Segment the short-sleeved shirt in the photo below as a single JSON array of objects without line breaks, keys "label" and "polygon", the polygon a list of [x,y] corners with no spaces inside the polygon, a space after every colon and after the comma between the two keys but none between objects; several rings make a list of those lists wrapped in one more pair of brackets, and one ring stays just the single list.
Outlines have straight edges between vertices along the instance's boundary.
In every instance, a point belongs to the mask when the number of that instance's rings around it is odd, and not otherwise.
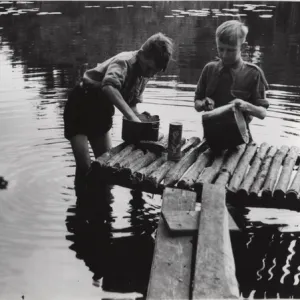
[{"label": "short-sleeved shirt", "polygon": [[230,68],[224,66],[221,60],[217,59],[206,64],[202,71],[201,75],[199,79],[195,93],[195,100],[201,100],[208,97],[214,100],[216,107],[222,106],[229,103],[233,99],[238,98],[246,101],[258,106],[262,106],[268,108],[269,104],[265,97],[265,90],[269,88],[263,72],[259,67],[254,64],[246,62],[241,59],[234,67]]},{"label": "short-sleeved shirt", "polygon": [[102,88],[107,85],[113,86],[118,89],[128,105],[132,107],[142,101],[142,94],[145,88],[148,78],[141,77],[141,71],[140,66],[137,60],[137,51],[123,52],[99,64],[95,68],[85,71],[82,82],[70,91],[64,111],[64,125],[65,137],[69,139],[76,135],[81,134],[87,135],[90,138],[98,136],[102,136],[108,132],[112,126],[112,117],[115,111],[114,106],[105,96],[102,92]]},{"label": "short-sleeved shirt", "polygon": [[140,66],[137,60],[137,51],[129,51],[120,53],[113,57],[99,64],[94,68],[86,71],[83,78],[87,82],[93,84],[102,88],[107,85],[111,85],[112,86],[119,90],[123,98],[129,106],[133,106],[138,103],[142,102],[142,94],[144,90],[148,80],[148,78],[141,76],[141,71]]}]

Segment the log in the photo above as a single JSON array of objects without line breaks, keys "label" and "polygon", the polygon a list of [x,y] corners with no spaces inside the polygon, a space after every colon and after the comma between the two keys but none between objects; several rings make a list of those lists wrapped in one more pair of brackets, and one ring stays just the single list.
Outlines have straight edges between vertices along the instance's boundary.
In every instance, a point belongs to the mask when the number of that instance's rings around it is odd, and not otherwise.
[{"label": "log", "polygon": [[221,185],[225,187],[225,186],[231,177],[239,161],[245,150],[246,146],[246,144],[241,144],[243,145],[237,146],[235,150],[230,150],[226,156],[224,163],[221,168],[221,171],[219,175],[216,180],[215,184]]},{"label": "log", "polygon": [[133,181],[138,182],[139,182],[143,181],[145,177],[149,176],[151,174],[161,166],[167,159],[165,155],[159,157],[148,166],[146,166],[141,169],[137,171],[132,175],[133,177]]},{"label": "log", "polygon": [[250,191],[249,190],[250,196],[251,196],[255,198],[257,197],[260,190],[263,185],[267,175],[274,156],[276,152],[277,148],[275,146],[271,146],[271,147],[268,152],[262,163],[259,171],[256,177],[256,178],[251,186]]},{"label": "log", "polygon": [[131,145],[128,145],[122,150],[114,155],[107,161],[106,166],[109,167],[113,167],[114,165],[115,164],[122,160],[127,156],[134,150],[135,146],[133,144],[129,144]]},{"label": "log", "polygon": [[227,298],[234,299],[238,299],[240,295],[236,275],[235,266],[229,231],[228,220],[228,213],[225,202],[226,196],[224,187],[210,184],[205,184],[203,187],[201,212],[199,225],[194,280],[192,294],[192,299],[222,299]]},{"label": "log", "polygon": [[[284,161],[283,167],[278,181],[275,188],[274,192],[274,196],[277,200],[281,200],[283,199],[285,195],[291,178],[292,172],[296,162],[299,152],[299,148],[295,146],[291,147]],[[286,204],[288,204],[287,201]]]},{"label": "log", "polygon": [[249,143],[235,170],[230,181],[228,189],[230,191],[236,193],[241,183],[245,176],[248,169],[248,167],[257,149],[257,145],[254,143]]},{"label": "log", "polygon": [[288,201],[293,203],[297,203],[298,209],[300,206],[300,201],[298,200],[300,193],[300,166],[298,166],[298,170],[286,194],[287,200]]},{"label": "log", "polygon": [[[147,293],[147,300],[184,299],[189,299],[191,278],[192,258],[193,240],[193,236],[182,236],[173,238],[170,234],[161,215],[159,222],[155,242],[154,254],[153,259]],[[170,210],[194,210],[197,196],[195,192],[169,188],[168,187],[163,191],[162,204],[162,212]]]},{"label": "log", "polygon": [[167,186],[174,186],[187,170],[196,160],[198,156],[201,149],[201,145],[191,149],[169,170],[164,179],[164,185]]},{"label": "log", "polygon": [[255,154],[254,160],[251,165],[249,170],[238,189],[237,193],[238,197],[243,198],[249,195],[249,192],[250,188],[258,174],[260,167],[270,147],[267,143],[262,143],[259,148],[256,155]]},{"label": "log", "polygon": [[147,153],[142,157],[141,157],[128,166],[129,170],[130,168],[131,173],[134,173],[143,168],[147,166],[154,161],[158,157],[155,155],[156,154],[149,151],[147,151]]},{"label": "log", "polygon": [[114,165],[115,168],[125,168],[129,167],[132,162],[134,162],[141,157],[145,156],[144,155],[144,153],[141,149],[138,149],[134,150],[121,161],[119,161],[116,163]]},{"label": "log", "polygon": [[216,176],[219,172],[225,160],[226,156],[226,150],[224,150],[221,154],[215,157],[213,162],[211,166],[207,168],[205,168],[203,172],[200,174],[195,183],[194,188],[199,192],[200,192],[204,183],[209,183],[213,182]]},{"label": "log", "polygon": [[181,148],[181,152],[185,153],[189,151],[192,148],[198,145],[201,141],[199,137],[192,137],[188,139],[185,144],[183,144]]},{"label": "log", "polygon": [[187,189],[192,188],[192,187],[196,181],[196,180],[205,167],[209,164],[212,159],[213,155],[211,149],[207,149],[207,150],[199,155],[196,161],[187,172],[180,180],[178,183],[178,187]]},{"label": "log", "polygon": [[176,162],[174,161],[167,160],[156,170],[152,173],[149,176],[145,177],[144,181],[153,186],[157,188],[171,168],[176,165]]},{"label": "log", "polygon": [[96,158],[96,160],[92,163],[95,163],[95,165],[102,166],[106,164],[108,160],[125,148],[128,144],[124,142],[112,148],[108,151],[104,153],[100,156]]},{"label": "log", "polygon": [[285,145],[283,145],[277,151],[273,159],[263,186],[262,191],[262,196],[266,199],[270,199],[272,195],[275,184],[279,174],[280,168],[284,159],[287,154],[289,147]]}]

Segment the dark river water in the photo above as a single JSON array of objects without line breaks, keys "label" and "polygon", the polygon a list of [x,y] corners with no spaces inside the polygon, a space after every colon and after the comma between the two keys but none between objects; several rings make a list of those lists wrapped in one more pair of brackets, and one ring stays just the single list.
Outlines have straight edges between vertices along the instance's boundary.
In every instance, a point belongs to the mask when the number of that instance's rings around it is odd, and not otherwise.
[{"label": "dark river water", "polygon": [[[145,297],[153,253],[155,231],[160,211],[161,197],[116,186],[100,189],[97,198],[84,208],[77,206],[73,185],[75,166],[69,142],[64,139],[62,115],[68,89],[74,85],[84,64],[92,66],[121,51],[137,49],[148,36],[160,30],[174,39],[176,51],[167,71],[153,79],[146,88],[141,110],[160,115],[162,132],[166,134],[170,121],[182,121],[185,137],[202,136],[201,115],[193,110],[194,90],[203,66],[216,55],[213,33],[219,24],[238,15],[249,27],[247,59],[262,67],[270,84],[267,96],[270,102],[267,118],[263,121],[256,119],[251,123],[252,136],[259,144],[265,141],[274,145],[300,145],[300,2],[204,2],[200,1],[116,2],[6,2],[0,1],[0,174],[9,184],[0,191],[0,300],[27,299],[59,300],[100,299],[132,299]],[[300,247],[299,237],[300,213],[288,210],[251,208],[243,215],[248,224],[246,233],[232,236],[238,279],[243,298],[300,298]],[[114,146],[121,142],[121,114],[116,112],[112,133]]]}]

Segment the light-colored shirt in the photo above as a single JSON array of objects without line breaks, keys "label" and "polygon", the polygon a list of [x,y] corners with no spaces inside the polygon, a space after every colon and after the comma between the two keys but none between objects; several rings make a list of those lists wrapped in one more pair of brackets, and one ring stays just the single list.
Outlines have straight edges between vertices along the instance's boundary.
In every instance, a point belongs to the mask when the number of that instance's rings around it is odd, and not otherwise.
[{"label": "light-colored shirt", "polygon": [[113,57],[103,62],[98,64],[95,68],[88,70],[84,74],[83,79],[85,83],[91,84],[93,86],[102,88],[107,85],[110,85],[118,89],[122,96],[129,106],[134,106],[138,103],[142,102],[142,94],[144,90],[149,79],[144,77],[140,75],[141,71],[137,58],[137,51],[129,51],[120,53]]}]

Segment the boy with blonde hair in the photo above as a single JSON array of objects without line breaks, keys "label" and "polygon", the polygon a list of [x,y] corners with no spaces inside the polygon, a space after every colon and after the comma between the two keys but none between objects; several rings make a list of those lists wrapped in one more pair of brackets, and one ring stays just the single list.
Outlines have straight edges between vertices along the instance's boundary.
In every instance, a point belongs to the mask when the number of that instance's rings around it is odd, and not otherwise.
[{"label": "boy with blonde hair", "polygon": [[223,23],[216,29],[216,43],[219,59],[208,63],[203,69],[196,88],[194,102],[194,106],[197,111],[209,111],[232,102],[243,112],[248,122],[250,122],[253,116],[264,120],[266,114],[266,110],[269,106],[268,102],[265,98],[265,91],[268,87],[263,71],[259,67],[254,64],[244,61],[241,56],[242,51],[246,48],[247,44],[246,39],[248,32],[248,27],[239,21],[235,20],[231,20]]}]

